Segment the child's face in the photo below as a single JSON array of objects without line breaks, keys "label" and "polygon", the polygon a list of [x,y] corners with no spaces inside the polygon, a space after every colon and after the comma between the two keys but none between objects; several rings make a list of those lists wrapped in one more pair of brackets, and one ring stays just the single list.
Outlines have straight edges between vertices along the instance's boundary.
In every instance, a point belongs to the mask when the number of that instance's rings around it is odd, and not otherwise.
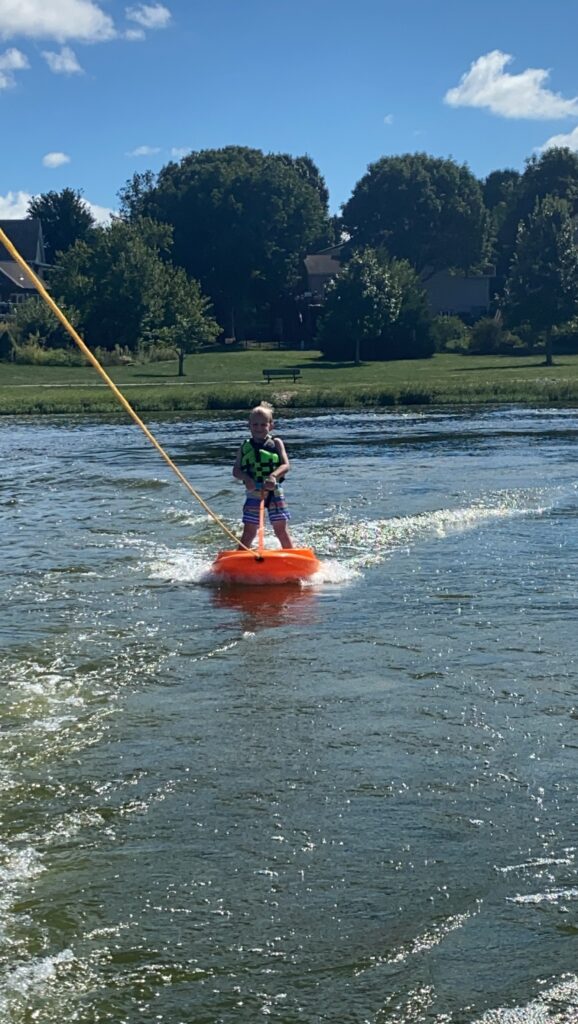
[{"label": "child's face", "polygon": [[272,420],[263,414],[255,413],[249,418],[249,426],[253,439],[260,441],[264,439],[272,426]]}]

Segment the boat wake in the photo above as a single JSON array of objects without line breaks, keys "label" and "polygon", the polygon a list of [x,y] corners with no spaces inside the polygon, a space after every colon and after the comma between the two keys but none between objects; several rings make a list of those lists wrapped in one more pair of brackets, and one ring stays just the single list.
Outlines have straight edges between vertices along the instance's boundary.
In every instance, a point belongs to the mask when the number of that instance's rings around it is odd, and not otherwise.
[{"label": "boat wake", "polygon": [[[325,520],[304,525],[297,537],[298,546],[313,548],[321,562],[319,571],[300,584],[308,587],[326,584],[346,584],[363,575],[363,571],[384,561],[395,553],[431,538],[442,539],[456,532],[476,529],[495,521],[519,516],[543,514],[548,509],[538,501],[537,493],[501,492],[469,505],[432,510],[412,515],[373,519],[352,519],[349,509],[337,506]],[[146,544],[146,570],[151,577],[169,582],[219,585],[223,582],[212,571],[214,556],[214,536],[199,543],[198,535],[196,548],[172,548],[167,545]],[[278,546],[274,540],[270,547]]]},{"label": "boat wake", "polygon": [[325,524],[316,524],[309,532],[309,541],[316,549],[321,559],[326,552],[338,550],[341,558],[345,559],[350,568],[359,571],[382,562],[397,550],[407,548],[430,537],[443,539],[453,533],[479,528],[495,520],[501,520],[518,516],[541,514],[547,510],[542,506],[530,505],[520,497],[509,494],[506,501],[503,496],[463,507],[433,510],[413,515],[353,522],[342,512],[338,512],[329,527]]}]

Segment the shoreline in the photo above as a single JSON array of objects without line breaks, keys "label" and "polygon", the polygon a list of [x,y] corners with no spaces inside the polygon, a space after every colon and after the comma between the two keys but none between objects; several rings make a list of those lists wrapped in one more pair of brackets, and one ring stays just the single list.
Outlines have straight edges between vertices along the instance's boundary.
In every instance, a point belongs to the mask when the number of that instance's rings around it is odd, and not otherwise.
[{"label": "shoreline", "polygon": [[[313,410],[334,409],[355,410],[404,407],[511,405],[544,406],[578,406],[578,381],[521,381],[517,383],[510,380],[499,386],[494,383],[443,388],[439,386],[389,387],[352,384],[345,388],[300,388],[265,392],[261,385],[247,385],[209,388],[191,383],[138,385],[125,383],[121,390],[130,392],[130,403],[138,413],[197,413],[245,409],[267,397],[278,410],[302,409]],[[109,415],[121,410],[119,402],[104,384],[24,384],[0,387],[0,417],[13,416],[69,415]]]}]

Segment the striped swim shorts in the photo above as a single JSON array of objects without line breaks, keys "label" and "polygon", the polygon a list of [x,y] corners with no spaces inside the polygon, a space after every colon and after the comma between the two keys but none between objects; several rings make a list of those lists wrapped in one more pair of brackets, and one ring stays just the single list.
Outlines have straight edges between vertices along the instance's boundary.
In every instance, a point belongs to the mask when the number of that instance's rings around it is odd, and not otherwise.
[{"label": "striped swim shorts", "polygon": [[[288,521],[291,517],[289,510],[286,504],[283,492],[281,488],[276,488],[275,492],[268,492],[272,497],[266,499],[266,507],[269,517],[271,523],[283,521]],[[247,495],[243,508],[242,520],[244,524],[248,524],[259,525],[260,496],[254,492]]]}]

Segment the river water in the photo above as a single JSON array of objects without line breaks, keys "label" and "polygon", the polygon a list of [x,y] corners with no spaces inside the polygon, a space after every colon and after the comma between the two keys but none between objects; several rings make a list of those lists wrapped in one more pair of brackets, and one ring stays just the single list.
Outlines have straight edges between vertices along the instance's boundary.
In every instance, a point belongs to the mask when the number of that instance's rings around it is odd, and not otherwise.
[{"label": "river water", "polygon": [[[320,578],[307,587],[217,589],[206,574],[214,553],[230,542],[192,499],[133,425],[84,419],[0,419],[2,535],[0,657],[0,1009],[1,1023],[199,1024],[273,1022],[561,1024],[578,1020],[577,733],[578,411],[511,409],[478,412],[374,413],[293,417],[277,424],[294,464],[287,487],[297,543],[314,546],[324,563]],[[151,422],[157,436],[216,512],[237,529],[243,493],[229,470],[245,428],[238,418]]]}]

